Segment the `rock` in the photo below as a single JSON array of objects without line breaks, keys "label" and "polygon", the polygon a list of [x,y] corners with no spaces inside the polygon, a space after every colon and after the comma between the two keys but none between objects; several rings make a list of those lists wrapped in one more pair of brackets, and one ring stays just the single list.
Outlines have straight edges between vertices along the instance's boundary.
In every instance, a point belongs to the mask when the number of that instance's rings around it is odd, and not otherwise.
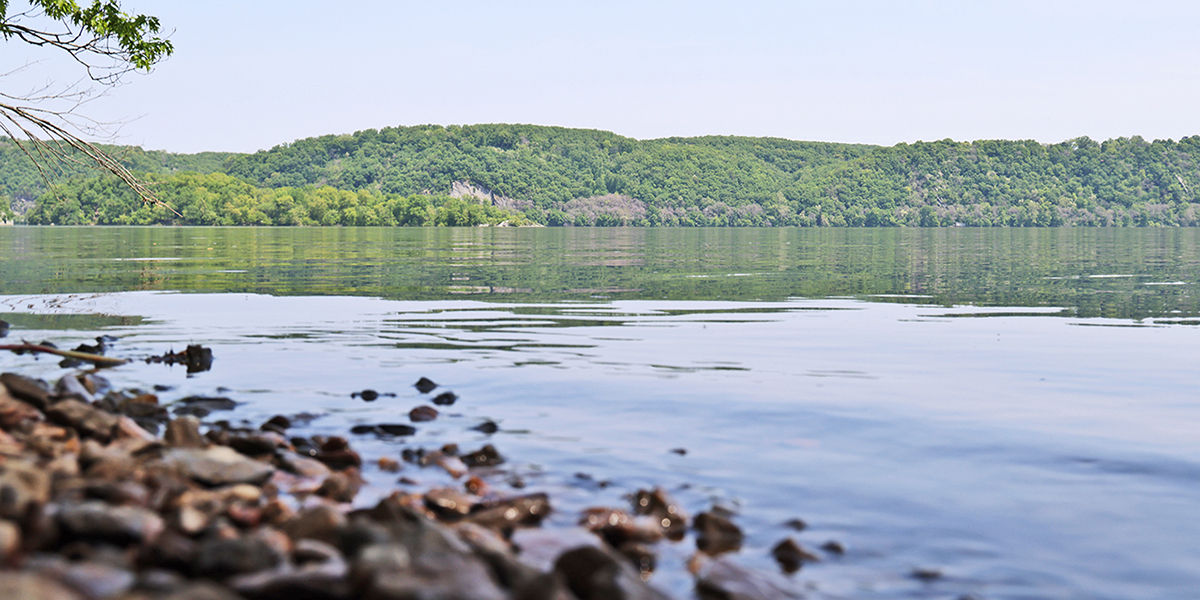
[{"label": "rock", "polygon": [[315,458],[323,463],[328,467],[335,470],[339,470],[352,467],[356,468],[361,467],[362,462],[359,454],[350,448],[347,441],[343,438],[334,436],[322,440]]},{"label": "rock", "polygon": [[639,574],[644,581],[654,572],[657,562],[657,557],[654,551],[648,545],[635,542],[626,542],[617,548],[618,553],[628,559]]},{"label": "rock", "polygon": [[0,571],[0,588],[6,597],[23,600],[83,600],[83,596],[72,589],[66,586],[54,577],[35,573],[11,571]]},{"label": "rock", "polygon": [[365,389],[360,392],[357,392],[357,397],[361,398],[363,401],[370,402],[375,401],[379,397],[379,393],[372,389]]},{"label": "rock", "polygon": [[305,457],[295,453],[289,452],[282,452],[277,455],[277,464],[283,469],[289,472],[305,478],[323,479],[329,475],[332,471],[324,463],[316,459]]},{"label": "rock", "polygon": [[48,473],[31,462],[19,459],[12,459],[0,463],[0,517],[17,521],[24,519],[44,505],[49,499],[51,488]]},{"label": "rock", "polygon": [[27,402],[22,402],[13,397],[4,386],[0,385],[0,428],[9,431],[22,429],[30,422],[42,420],[43,416],[42,412]]},{"label": "rock", "polygon": [[570,591],[580,600],[635,600],[666,599],[665,595],[646,584],[631,566],[610,552],[595,546],[582,546],[563,553],[555,562],[554,571],[562,577]]},{"label": "rock", "polygon": [[575,527],[573,528],[528,528],[514,530],[509,538],[516,552],[516,558],[522,563],[541,572],[551,572],[557,558],[567,551],[583,546],[601,546],[604,542],[586,529]]},{"label": "rock", "polygon": [[928,582],[942,578],[944,575],[942,571],[935,568],[919,567],[914,569],[910,572],[910,576],[915,579]]},{"label": "rock", "polygon": [[54,393],[56,400],[70,399],[74,399],[89,405],[95,400],[92,394],[85,388],[74,374],[68,374],[61,377],[56,383]]},{"label": "rock", "polygon": [[227,444],[237,451],[248,456],[255,457],[273,455],[277,448],[289,446],[287,440],[278,434],[270,432],[243,432],[229,435]]},{"label": "rock", "polygon": [[423,394],[428,393],[439,386],[437,384],[425,377],[421,377],[414,385],[419,392]]},{"label": "rock", "polygon": [[79,591],[89,598],[111,598],[127,592],[132,588],[136,581],[135,574],[129,570],[100,562],[84,561],[68,561],[60,559],[53,559],[39,565],[27,565],[27,568],[37,570],[46,575],[50,575],[74,589]]},{"label": "rock", "polygon": [[539,524],[552,510],[546,493],[536,493],[500,500],[476,504],[467,518],[472,522],[482,526],[500,530],[506,530],[518,526],[533,526]]},{"label": "rock", "polygon": [[198,417],[204,417],[215,411],[233,410],[238,403],[227,397],[188,396],[179,400],[174,403],[173,413],[177,415],[186,415]]},{"label": "rock", "polygon": [[302,539],[296,541],[292,553],[292,559],[295,564],[300,565],[304,565],[314,563],[322,563],[337,560],[341,561],[341,555],[338,549],[330,544],[313,539]]},{"label": "rock", "polygon": [[138,556],[138,564],[143,567],[151,566],[185,572],[190,570],[195,558],[198,545],[196,541],[172,529],[167,529],[158,538],[147,544],[142,546]]},{"label": "rock", "polygon": [[461,477],[467,473],[467,467],[461,458],[447,454],[439,450],[434,451],[422,454],[419,458],[419,463],[423,466],[434,465],[440,467],[453,477],[457,479]]},{"label": "rock", "polygon": [[801,569],[804,564],[808,562],[816,562],[820,560],[818,556],[806,550],[789,537],[781,541],[774,546],[771,551],[772,555],[785,573],[793,573]]},{"label": "rock", "polygon": [[674,541],[682,539],[686,533],[687,517],[675,501],[668,496],[660,487],[653,490],[640,490],[636,492],[633,501],[635,514],[653,517],[658,520],[659,525],[663,530],[665,536]]},{"label": "rock", "polygon": [[270,541],[259,535],[247,535],[239,538],[227,539],[213,538],[200,542],[192,571],[194,575],[222,579],[237,575],[262,571],[276,567],[285,561],[285,556]]},{"label": "rock", "polygon": [[140,425],[133,419],[127,416],[119,416],[113,434],[116,439],[130,439],[148,443],[152,443],[157,442],[157,437],[152,433]]},{"label": "rock", "polygon": [[7,336],[10,326],[9,322],[0,319],[0,338]]},{"label": "rock", "polygon": [[456,394],[450,391],[446,391],[436,396],[432,399],[432,402],[437,405],[444,406],[452,405],[457,401],[458,397]]},{"label": "rock", "polygon": [[724,558],[703,560],[696,574],[696,593],[700,600],[770,600],[799,599],[804,596],[792,589],[791,585],[776,574],[749,569]]},{"label": "rock", "polygon": [[653,543],[663,538],[664,532],[656,518],[645,516],[635,519],[623,511],[609,508],[592,508],[586,510],[579,524],[601,537],[613,547],[619,547],[627,543]]},{"label": "rock", "polygon": [[72,427],[81,434],[105,442],[111,439],[113,431],[117,424],[118,419],[116,415],[102,411],[80,401],[72,399],[66,399],[56,403],[46,411],[48,419],[61,425]]},{"label": "rock", "polygon": [[475,503],[473,499],[452,488],[436,488],[426,492],[423,496],[425,506],[442,520],[451,521],[457,521],[464,517],[468,514]]},{"label": "rock", "polygon": [[695,519],[693,527],[697,534],[696,544],[699,550],[712,556],[740,549],[744,537],[742,531],[726,517],[721,515],[716,511],[698,513]]},{"label": "rock", "polygon": [[225,587],[212,582],[201,581],[199,582],[189,582],[187,586],[162,598],[162,600],[245,600],[239,595]]},{"label": "rock", "polygon": [[498,424],[491,420],[485,420],[485,421],[471,428],[471,430],[477,431],[491,435],[499,430]]},{"label": "rock", "polygon": [[271,465],[244,456],[232,449],[225,447],[217,446],[203,449],[191,448],[177,448],[169,450],[162,457],[162,462],[168,466],[176,469],[182,474],[204,485],[219,486],[241,483],[258,484],[267,480],[275,470]]},{"label": "rock", "polygon": [[0,377],[0,382],[14,398],[32,405],[40,410],[45,411],[50,403],[49,397],[50,393],[49,386],[43,381],[37,380],[13,373],[2,373]]},{"label": "rock", "polygon": [[272,431],[281,435],[285,434],[287,429],[291,427],[291,420],[282,415],[275,415],[269,419],[260,426],[260,430],[265,431]]},{"label": "rock", "polygon": [[411,410],[409,414],[410,418],[413,422],[424,422],[431,421],[437,418],[438,414],[438,411],[432,407],[423,405]]},{"label": "rock", "polygon": [[210,370],[213,358],[211,349],[198,345],[188,345],[183,352],[176,352],[170,351],[158,356],[147,357],[146,363],[158,363],[170,365],[179,364],[184,364],[189,374],[201,372]]},{"label": "rock", "polygon": [[363,482],[356,469],[352,467],[330,474],[322,483],[315,492],[316,495],[339,502],[351,502],[357,494]]},{"label": "rock", "polygon": [[391,473],[399,472],[401,469],[401,465],[399,461],[389,457],[380,457],[377,461],[377,465],[380,470]]},{"label": "rock", "polygon": [[418,430],[414,427],[406,424],[383,424],[367,425],[356,425],[351,428],[351,433],[362,435],[365,434],[373,434],[379,436],[407,436],[415,434]]},{"label": "rock", "polygon": [[180,448],[203,448],[208,446],[208,442],[199,432],[199,420],[191,416],[181,416],[168,422],[163,438],[168,445]]},{"label": "rock", "polygon": [[347,568],[344,562],[339,559],[295,570],[274,570],[240,576],[230,582],[231,587],[243,596],[252,599],[273,600],[283,598],[302,600],[349,600],[357,597],[346,579]]},{"label": "rock", "polygon": [[845,555],[846,550],[843,544],[835,540],[829,540],[820,546],[821,549],[830,554],[840,556]]},{"label": "rock", "polygon": [[462,461],[469,467],[490,466],[495,466],[503,463],[504,459],[490,443],[475,451],[461,456]]},{"label": "rock", "polygon": [[133,506],[112,506],[96,500],[77,504],[60,506],[54,517],[64,536],[71,539],[97,540],[120,545],[135,544],[154,539],[162,532],[164,525],[160,516],[150,510]]},{"label": "rock", "polygon": [[808,527],[807,523],[803,520],[799,518],[795,518],[784,522],[784,526],[792,529],[796,531],[802,531]]},{"label": "rock", "polygon": [[339,511],[331,506],[322,504],[303,510],[284,526],[282,530],[294,540],[311,539],[337,546],[339,539],[339,531],[346,523],[346,517]]},{"label": "rock", "polygon": [[0,563],[5,564],[10,564],[17,555],[21,547],[21,533],[17,526],[11,522],[6,520],[0,520]]}]

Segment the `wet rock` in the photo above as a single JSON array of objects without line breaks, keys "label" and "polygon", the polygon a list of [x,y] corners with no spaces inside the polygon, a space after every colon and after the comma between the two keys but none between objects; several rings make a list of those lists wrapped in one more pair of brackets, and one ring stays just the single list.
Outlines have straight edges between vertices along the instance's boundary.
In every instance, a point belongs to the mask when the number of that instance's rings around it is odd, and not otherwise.
[{"label": "wet rock", "polygon": [[14,398],[26,402],[43,411],[47,409],[50,403],[49,397],[50,393],[49,386],[43,381],[34,379],[13,373],[2,373],[0,377],[0,382]]},{"label": "wet rock", "polygon": [[401,424],[380,424],[368,425],[364,424],[351,427],[351,433],[362,435],[369,434],[373,434],[379,436],[409,436],[416,433],[417,429],[411,425]]},{"label": "wet rock", "polygon": [[687,521],[686,515],[676,502],[667,495],[660,487],[653,490],[639,490],[635,493],[633,501],[635,514],[653,517],[658,520],[658,524],[663,530],[665,536],[674,541],[682,539],[686,533]]},{"label": "wet rock", "polygon": [[793,573],[801,569],[804,564],[810,562],[816,562],[820,560],[818,556],[800,546],[791,538],[786,538],[775,545],[771,551],[772,555],[785,573]]},{"label": "wet rock", "polygon": [[444,406],[452,405],[457,401],[458,397],[456,394],[450,391],[446,391],[434,397],[432,401],[435,405]]},{"label": "wet rock", "polygon": [[494,466],[504,463],[504,459],[490,443],[475,451],[461,456],[462,461],[469,467]]},{"label": "wet rock", "polygon": [[468,514],[475,503],[473,499],[452,488],[436,488],[425,493],[423,497],[425,506],[442,520],[451,521],[459,520]]},{"label": "wet rock", "polygon": [[796,531],[802,531],[808,527],[807,523],[803,520],[799,518],[795,518],[787,521],[783,523],[784,526],[792,529]]},{"label": "wet rock", "polygon": [[329,475],[332,471],[324,463],[316,459],[305,457],[295,453],[289,452],[281,452],[277,457],[277,464],[283,469],[289,472],[305,478],[323,479]]},{"label": "wet rock", "polygon": [[845,554],[846,550],[843,544],[835,540],[829,540],[820,546],[821,549],[830,554],[838,556],[841,556]]},{"label": "wet rock", "polygon": [[697,535],[696,543],[699,550],[712,556],[740,549],[744,537],[742,531],[727,518],[716,511],[698,513],[693,524]]},{"label": "wet rock", "polygon": [[793,589],[789,583],[775,574],[749,569],[726,558],[702,560],[696,574],[696,594],[702,600],[770,600],[799,599],[804,597]]},{"label": "wet rock", "polygon": [[665,595],[646,584],[635,570],[625,561],[599,547],[591,546],[584,546],[564,552],[555,562],[554,571],[562,577],[570,591],[580,600],[634,600],[665,599]]},{"label": "wet rock", "polygon": [[677,448],[673,448],[668,451],[671,453],[676,454],[682,456],[686,456],[687,452],[686,448],[678,447]]},{"label": "wet rock", "polygon": [[24,600],[83,600],[83,596],[54,577],[36,573],[12,571],[0,571],[0,589],[9,598]]},{"label": "wet rock", "polygon": [[457,479],[466,474],[467,470],[467,466],[459,457],[447,454],[439,450],[424,453],[418,458],[418,463],[423,466],[433,465],[441,468],[453,477]]},{"label": "wet rock", "polygon": [[283,435],[285,434],[287,429],[291,427],[291,420],[282,415],[275,415],[269,419],[260,426],[260,430],[265,431],[271,431]]},{"label": "wet rock", "polygon": [[657,564],[657,556],[650,546],[641,543],[633,542],[626,542],[617,548],[618,553],[627,558],[640,575],[643,580],[648,579],[655,569]]},{"label": "wet rock", "polygon": [[59,559],[51,559],[37,565],[27,565],[27,568],[35,569],[46,575],[50,575],[74,589],[83,593],[87,598],[111,598],[129,591],[136,581],[136,576],[130,570],[98,562],[87,561],[71,562]]},{"label": "wet rock", "polygon": [[132,506],[112,506],[102,502],[90,501],[79,504],[60,506],[54,517],[64,536],[70,539],[96,540],[121,545],[135,544],[154,539],[162,532],[164,526],[161,517],[149,510]]},{"label": "wet rock", "polygon": [[377,461],[378,468],[382,471],[393,473],[401,471],[401,464],[393,458],[387,457],[380,457]]},{"label": "wet rock", "polygon": [[230,539],[213,538],[200,542],[193,567],[193,574],[221,579],[235,575],[258,572],[276,567],[284,561],[285,557],[271,542],[259,535],[248,535],[243,537]]},{"label": "wet rock", "polygon": [[349,468],[339,472],[334,472],[325,479],[315,492],[315,495],[339,502],[351,502],[357,494],[363,483],[356,469]]},{"label": "wet rock", "polygon": [[146,363],[158,363],[170,365],[181,364],[185,365],[189,374],[207,371],[211,369],[213,358],[211,349],[198,345],[188,345],[183,352],[175,352],[169,351],[161,355],[146,358]]},{"label": "wet rock", "polygon": [[351,396],[356,396],[364,401],[369,402],[375,401],[379,397],[379,393],[372,389],[365,389],[360,392],[357,392]]},{"label": "wet rock", "polygon": [[468,517],[470,521],[479,525],[499,530],[505,530],[520,526],[535,526],[548,516],[551,511],[551,506],[546,493],[536,493],[505,499],[480,503],[475,505]]},{"label": "wet rock", "polygon": [[56,400],[71,399],[77,400],[86,404],[91,404],[94,400],[93,396],[81,383],[75,374],[67,374],[62,377],[56,382],[54,394]]},{"label": "wet rock", "polygon": [[328,467],[335,470],[339,470],[352,467],[359,468],[362,463],[360,455],[349,447],[348,442],[342,437],[332,436],[322,440],[315,458],[323,463]]},{"label": "wet rock", "polygon": [[429,393],[439,385],[425,377],[421,377],[414,385],[419,392],[423,394]]},{"label": "wet rock", "polygon": [[10,328],[10,324],[6,321],[0,319],[0,338],[7,336]]},{"label": "wet rock", "polygon": [[269,432],[243,432],[231,434],[228,438],[227,444],[235,450],[248,456],[257,457],[273,455],[276,449],[289,446],[287,440],[278,434]]},{"label": "wet rock", "polygon": [[155,539],[149,543],[142,546],[138,555],[138,564],[143,567],[157,567],[178,571],[187,572],[194,562],[198,545],[196,541],[172,529],[167,529]]},{"label": "wet rock", "polygon": [[422,405],[411,410],[409,414],[410,420],[414,422],[424,422],[431,421],[437,418],[438,414],[437,410],[430,406]]},{"label": "wet rock", "polygon": [[613,547],[619,547],[627,543],[655,542],[661,539],[664,533],[657,520],[652,517],[644,516],[636,519],[623,511],[615,509],[598,507],[585,510],[580,524],[602,538]]},{"label": "wet rock", "polygon": [[248,458],[230,448],[218,446],[204,449],[188,448],[178,448],[167,451],[162,458],[163,463],[178,470],[181,474],[205,485],[218,486],[241,483],[258,484],[268,479],[275,470],[271,465]]},{"label": "wet rock", "polygon": [[126,416],[118,417],[117,423],[113,431],[113,437],[119,440],[126,439],[132,439],[147,443],[158,442],[157,437],[134,420]]},{"label": "wet rock", "polygon": [[283,527],[283,531],[289,535],[293,540],[312,539],[336,546],[339,541],[340,530],[346,523],[346,517],[334,507],[327,505],[319,505],[303,510]]},{"label": "wet rock", "polygon": [[22,429],[31,422],[41,420],[43,416],[42,412],[28,403],[17,400],[4,387],[0,385],[0,428],[9,431]]},{"label": "wet rock", "polygon": [[15,558],[21,547],[21,534],[19,529],[12,522],[5,520],[0,520],[0,563],[4,564],[8,564]]},{"label": "wet rock", "polygon": [[182,416],[168,422],[163,438],[168,445],[180,448],[203,448],[209,445],[207,441],[199,432],[199,420],[191,416]]},{"label": "wet rock", "polygon": [[38,509],[49,500],[51,488],[49,475],[31,462],[17,459],[0,462],[0,517],[19,521]]},{"label": "wet rock", "polygon": [[471,428],[471,430],[477,431],[491,435],[499,430],[498,424],[491,420],[485,420],[485,421]]},{"label": "wet rock", "polygon": [[923,581],[930,582],[942,578],[944,575],[942,571],[935,568],[919,567],[913,569],[910,573],[910,577]]},{"label": "wet rock", "polygon": [[200,417],[208,416],[211,412],[233,410],[238,403],[227,397],[188,396],[174,403],[173,414]]},{"label": "wet rock", "polygon": [[117,416],[97,409],[78,400],[68,399],[57,402],[46,411],[48,419],[58,424],[71,427],[85,436],[92,437],[106,443],[111,437],[118,420]]}]

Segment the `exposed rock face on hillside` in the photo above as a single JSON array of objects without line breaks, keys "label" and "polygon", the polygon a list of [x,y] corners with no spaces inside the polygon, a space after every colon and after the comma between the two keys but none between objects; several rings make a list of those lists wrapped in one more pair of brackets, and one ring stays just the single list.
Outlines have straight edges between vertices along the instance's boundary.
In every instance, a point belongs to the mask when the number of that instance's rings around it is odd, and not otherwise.
[{"label": "exposed rock face on hillside", "polygon": [[532,206],[532,202],[528,200],[520,200],[495,193],[489,189],[475,185],[468,181],[454,181],[451,185],[449,196],[456,198],[472,197],[480,199],[498,207],[510,210],[522,211]]},{"label": "exposed rock face on hillside", "polygon": [[636,224],[646,217],[646,207],[645,203],[630,196],[621,194],[608,194],[606,195],[573,199],[563,204],[561,209],[567,214],[572,223],[590,225],[621,225]]}]

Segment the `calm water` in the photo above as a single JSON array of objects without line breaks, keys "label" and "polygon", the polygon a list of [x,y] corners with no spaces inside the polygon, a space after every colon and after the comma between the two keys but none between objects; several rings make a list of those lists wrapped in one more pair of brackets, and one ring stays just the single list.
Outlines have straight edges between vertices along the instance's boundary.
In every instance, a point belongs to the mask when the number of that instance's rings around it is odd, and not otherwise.
[{"label": "calm water", "polygon": [[[174,385],[163,400],[225,388],[244,403],[233,416],[256,423],[276,413],[314,412],[309,432],[342,433],[350,424],[399,420],[423,398],[409,385],[423,374],[457,392],[462,400],[410,441],[354,440],[366,457],[396,454],[407,445],[495,443],[530,489],[550,489],[557,498],[555,524],[570,525],[583,506],[622,503],[623,495],[646,485],[664,485],[694,513],[716,503],[735,509],[749,539],[738,560],[770,569],[769,546],[791,533],[781,523],[799,516],[811,525],[795,537],[809,547],[834,538],[849,547],[846,556],[808,566],[789,583],[820,598],[1195,598],[1200,588],[1200,373],[1200,232],[1192,230],[505,230],[0,228],[0,317],[14,324],[10,336],[74,344],[102,333],[119,337],[114,353],[138,357],[196,341],[214,348],[215,369],[192,378],[162,366],[130,365],[109,372],[121,385]],[[681,597],[691,593],[680,568],[688,547],[666,546],[654,582]],[[53,362],[3,354],[0,369],[59,375]],[[370,404],[352,400],[348,393],[367,387],[398,394]],[[914,567],[940,568],[947,577],[929,584],[907,577]],[[467,430],[487,417],[503,428],[491,438]],[[404,473],[427,484],[442,481],[437,473],[410,468]],[[374,492],[390,487],[394,476],[370,472]]]}]

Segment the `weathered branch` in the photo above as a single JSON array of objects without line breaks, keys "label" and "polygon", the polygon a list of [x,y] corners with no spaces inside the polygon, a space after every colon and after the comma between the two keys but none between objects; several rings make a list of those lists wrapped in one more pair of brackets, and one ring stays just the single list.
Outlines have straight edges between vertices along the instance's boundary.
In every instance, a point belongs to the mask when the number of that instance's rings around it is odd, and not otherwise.
[{"label": "weathered branch", "polygon": [[0,345],[0,351],[6,350],[21,353],[25,352],[36,353],[45,353],[92,363],[99,367],[106,367],[122,365],[128,363],[128,359],[109,357],[97,354],[67,350],[62,350],[48,346],[37,344],[23,343],[21,344],[8,344]]}]

